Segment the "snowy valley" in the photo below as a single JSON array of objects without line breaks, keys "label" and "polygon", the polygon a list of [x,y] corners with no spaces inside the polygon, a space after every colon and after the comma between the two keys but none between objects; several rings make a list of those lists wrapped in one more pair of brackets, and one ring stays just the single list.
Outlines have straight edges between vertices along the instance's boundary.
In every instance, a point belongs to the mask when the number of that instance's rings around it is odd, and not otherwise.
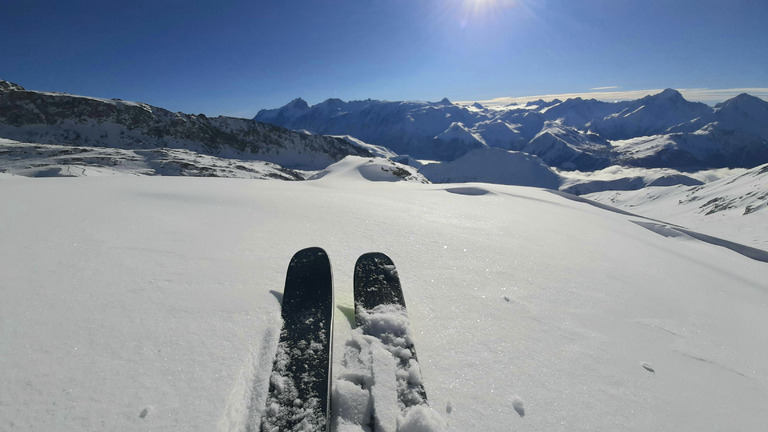
[{"label": "snowy valley", "polygon": [[[332,263],[335,303],[332,410],[335,430],[371,431],[368,425],[339,422],[345,413],[367,402],[348,389],[342,353],[360,340],[354,333],[352,267],[360,254],[379,250],[393,258],[399,271],[431,412],[429,424],[402,426],[400,432],[425,430],[544,431],[683,431],[762,430],[768,422],[768,342],[763,334],[768,325],[768,120],[767,102],[744,94],[714,107],[688,102],[672,90],[635,101],[612,103],[569,99],[508,107],[440,103],[329,100],[311,107],[300,99],[251,120],[174,113],[141,103],[32,91],[0,80],[0,346],[0,430],[179,430],[254,431],[264,411],[268,382],[281,325],[280,304],[288,262],[295,252],[310,245],[325,248]],[[396,418],[399,412],[382,410],[381,415]]]}]

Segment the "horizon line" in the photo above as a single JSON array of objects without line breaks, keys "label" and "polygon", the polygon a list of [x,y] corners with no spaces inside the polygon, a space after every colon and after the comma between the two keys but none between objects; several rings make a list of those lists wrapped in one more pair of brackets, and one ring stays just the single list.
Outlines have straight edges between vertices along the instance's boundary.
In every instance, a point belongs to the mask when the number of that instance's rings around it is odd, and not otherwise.
[{"label": "horizon line", "polygon": [[[557,99],[564,100],[580,97],[584,99],[593,99],[610,102],[641,99],[643,97],[660,93],[666,89],[646,89],[644,90],[602,91],[595,91],[525,96],[517,96],[501,97],[484,100],[462,100],[455,103],[466,104],[479,103],[485,106],[501,106],[513,104],[524,104],[532,101],[543,100],[548,102]],[[681,93],[685,99],[694,102],[702,102],[712,105],[729,99],[743,93],[747,93],[758,98],[768,101],[768,88],[753,87],[751,88],[711,89],[706,88],[674,89]]]}]

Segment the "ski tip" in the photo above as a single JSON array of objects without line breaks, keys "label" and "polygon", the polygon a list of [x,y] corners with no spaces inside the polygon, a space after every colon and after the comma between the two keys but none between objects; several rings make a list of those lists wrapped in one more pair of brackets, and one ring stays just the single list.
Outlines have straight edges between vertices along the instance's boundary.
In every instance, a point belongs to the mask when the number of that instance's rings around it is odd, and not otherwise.
[{"label": "ski tip", "polygon": [[305,305],[326,304],[333,304],[332,272],[329,257],[323,249],[318,247],[309,247],[295,253],[288,266],[283,293],[282,310],[284,317],[293,314],[295,310]]},{"label": "ski tip", "polygon": [[383,253],[379,252],[370,252],[362,255],[357,259],[356,267],[360,267],[362,265],[366,263],[374,263],[378,265],[383,265],[394,266],[394,264],[390,257]]},{"label": "ski tip", "polygon": [[294,259],[298,258],[309,257],[319,256],[323,255],[327,256],[326,252],[323,248],[319,247],[310,247],[299,250],[293,256]]},{"label": "ski tip", "polygon": [[354,279],[354,289],[356,312],[359,307],[370,309],[380,304],[398,304],[405,307],[405,302],[402,291],[397,270],[392,260],[385,254],[378,252],[365,253],[359,257],[355,266]]}]

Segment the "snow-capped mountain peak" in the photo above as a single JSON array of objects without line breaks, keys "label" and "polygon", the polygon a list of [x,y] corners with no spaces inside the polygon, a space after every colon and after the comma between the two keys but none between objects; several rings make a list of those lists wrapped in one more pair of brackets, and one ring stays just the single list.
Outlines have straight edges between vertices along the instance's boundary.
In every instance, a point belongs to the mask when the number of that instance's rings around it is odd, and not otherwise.
[{"label": "snow-capped mountain peak", "polygon": [[485,144],[485,143],[481,136],[470,131],[465,125],[460,122],[453,122],[448,129],[436,136],[435,139],[447,141],[457,140],[463,142],[472,142],[477,141]]},{"label": "snow-capped mountain peak", "polygon": [[714,110],[716,115],[722,115],[726,114],[733,115],[737,115],[743,118],[765,123],[768,118],[768,102],[764,100],[744,93],[716,105]]},{"label": "snow-capped mountain peak", "polygon": [[659,101],[660,100],[677,102],[675,103],[687,102],[679,91],[671,88],[668,88],[655,95],[650,95],[640,100],[650,101],[653,100]]},{"label": "snow-capped mountain peak", "polygon": [[308,104],[305,100],[300,97],[293,100],[287,104],[287,107],[298,111],[304,111],[310,108]]},{"label": "snow-capped mountain peak", "polygon": [[[670,89],[634,101],[606,102],[576,98],[565,100],[538,100],[502,109],[489,108],[477,103],[470,105],[456,105],[445,99],[439,102],[404,101],[400,102],[372,101],[345,102],[337,100],[329,100],[298,113],[287,114],[291,104],[279,109],[259,112],[255,119],[294,129],[304,129],[323,134],[350,135],[369,143],[388,147],[398,153],[426,159],[451,160],[465,153],[467,149],[445,148],[446,141],[474,142],[510,150],[541,148],[534,140],[540,141],[554,121],[573,130],[568,141],[583,143],[604,143],[609,140],[630,143],[639,137],[660,136],[665,143],[677,143],[674,148],[666,146],[643,147],[642,151],[633,151],[633,145],[609,147],[601,145],[598,154],[591,150],[594,146],[568,145],[574,153],[566,159],[558,152],[538,153],[546,163],[566,169],[592,169],[617,164],[660,167],[691,168],[707,167],[719,160],[738,165],[768,162],[768,154],[761,156],[762,140],[768,140],[768,130],[764,130],[764,101],[739,97],[714,109],[701,103],[687,101],[678,90]],[[750,131],[752,138],[734,146],[728,135],[717,132],[732,123],[739,125],[731,130]],[[705,126],[718,120],[721,124],[718,128]],[[750,114],[735,114],[740,110],[747,110]],[[738,155],[746,153],[750,155],[747,159]]]},{"label": "snow-capped mountain peak", "polygon": [[0,92],[15,91],[24,91],[25,89],[21,86],[17,84],[3,80],[0,80]]}]

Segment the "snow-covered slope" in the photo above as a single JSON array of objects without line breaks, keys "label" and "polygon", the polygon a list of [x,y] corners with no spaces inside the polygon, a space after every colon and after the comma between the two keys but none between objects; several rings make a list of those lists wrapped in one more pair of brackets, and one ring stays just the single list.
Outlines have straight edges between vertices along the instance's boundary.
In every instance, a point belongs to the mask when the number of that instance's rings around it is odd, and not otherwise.
[{"label": "snow-covered slope", "polygon": [[586,134],[557,122],[548,121],[541,130],[521,151],[538,156],[549,165],[572,169],[579,167],[583,167],[591,169],[604,168],[606,163],[609,159],[608,155],[611,149],[610,143],[595,134]]},{"label": "snow-covered slope", "polygon": [[371,155],[379,157],[388,158],[394,158],[398,156],[395,152],[385,147],[371,144],[365,142],[349,135],[336,136],[345,140],[354,145],[362,148],[368,151]]},{"label": "snow-covered slope", "polygon": [[418,171],[431,181],[437,183],[481,182],[489,183],[528,186],[555,189],[559,188],[561,178],[536,156],[520,152],[509,151],[495,148],[480,148],[472,151],[453,161],[427,164]]},{"label": "snow-covered slope", "polygon": [[619,166],[613,166],[591,172],[563,171],[558,172],[564,179],[559,190],[578,195],[607,191],[623,191],[636,190],[651,186],[663,186],[684,185],[688,186],[699,185],[714,179],[706,175],[706,171],[698,173],[685,173],[667,168],[654,168],[650,169],[636,168],[627,168]]},{"label": "snow-covered slope", "polygon": [[763,163],[768,160],[768,102],[744,93],[715,106],[712,113],[671,129],[671,131],[680,133],[683,138],[687,139],[689,148],[699,148],[705,150],[704,155],[699,155],[698,159],[709,157],[708,164],[714,166],[737,166],[750,167],[756,163]]},{"label": "snow-covered slope", "polygon": [[478,134],[471,131],[460,122],[453,122],[450,127],[435,137],[432,147],[434,156],[436,156],[441,160],[454,160],[466,154],[470,151],[475,149],[486,148],[487,145],[482,137]]},{"label": "snow-covered slope", "polygon": [[713,109],[705,104],[686,101],[678,91],[671,89],[667,89],[658,94],[647,96],[638,100],[622,103],[623,109],[601,118],[594,119],[590,124],[591,129],[608,139],[616,140],[627,139],[634,137],[660,134],[677,125],[694,120],[711,113]]},{"label": "snow-covered slope", "polygon": [[17,85],[1,81],[7,85],[0,86],[0,137],[25,142],[119,148],[129,150],[163,148],[181,149],[218,157],[272,162],[288,168],[303,169],[322,169],[348,155],[371,156],[368,151],[339,138],[299,133],[275,126],[250,120],[225,117],[208,118],[204,115],[194,115],[172,112],[145,104],[112,99],[104,99],[49,92],[27,91]]},{"label": "snow-covered slope", "polygon": [[453,185],[371,182],[351,170],[314,181],[294,182],[170,177],[0,178],[0,390],[0,430],[80,431],[85,430],[252,430],[248,422],[259,418],[280,325],[279,300],[289,259],[299,248],[322,245],[331,257],[337,303],[334,370],[338,375],[345,344],[351,341],[352,269],[358,255],[371,251],[387,252],[398,266],[429,400],[434,413],[453,431],[678,431],[761,430],[768,421],[768,364],[766,264],[686,235],[668,236],[661,224],[609,211],[537,189],[483,184]]},{"label": "snow-covered slope", "polygon": [[141,150],[130,150],[115,148],[25,143],[0,138],[0,172],[27,177],[70,177],[116,175],[152,175],[189,176],[264,179],[303,180],[305,173],[284,168],[269,162],[221,158],[182,149],[161,148]]},{"label": "snow-covered slope", "polygon": [[519,150],[527,141],[523,136],[522,132],[517,129],[518,125],[505,122],[499,119],[483,121],[473,125],[474,134],[479,136],[488,146],[511,150]]},{"label": "snow-covered slope", "polygon": [[764,165],[739,174],[698,186],[650,187],[635,191],[607,191],[587,195],[587,198],[640,214],[702,231],[711,235],[719,236],[759,248],[768,249],[768,165]]}]

